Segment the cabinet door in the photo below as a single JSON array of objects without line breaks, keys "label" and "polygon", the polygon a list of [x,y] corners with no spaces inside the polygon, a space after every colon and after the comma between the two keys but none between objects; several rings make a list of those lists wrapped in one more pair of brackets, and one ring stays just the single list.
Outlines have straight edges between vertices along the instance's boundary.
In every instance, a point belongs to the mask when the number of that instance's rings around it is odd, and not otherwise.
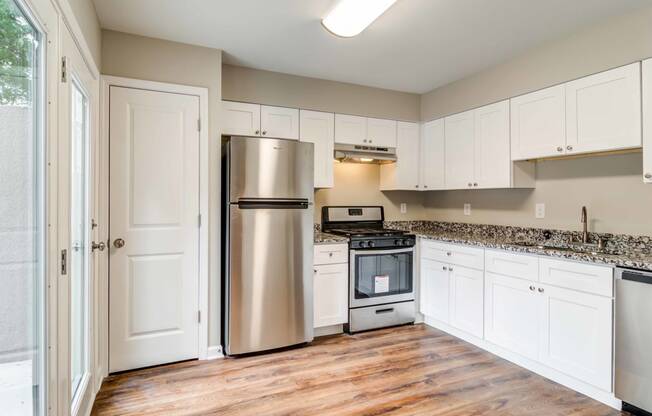
[{"label": "cabinet door", "polygon": [[344,144],[363,145],[367,145],[367,120],[365,117],[353,116],[349,115],[335,114],[335,142]]},{"label": "cabinet door", "polygon": [[541,310],[542,297],[536,295],[536,288],[533,282],[503,276],[486,272],[485,277],[485,339],[501,347],[536,361],[539,357]]},{"label": "cabinet door", "polygon": [[261,106],[257,104],[253,104],[227,101],[222,101],[222,135],[229,135],[256,136],[260,135],[260,128]]},{"label": "cabinet door", "polygon": [[475,159],[474,170],[474,183],[478,184],[477,188],[509,188],[511,184],[511,160],[510,151],[509,100],[486,106],[475,110],[475,120],[474,155]]},{"label": "cabinet door", "polygon": [[397,144],[396,148],[397,156],[397,161],[394,163],[381,165],[380,170],[380,190],[418,190],[419,188],[420,140],[419,127],[418,123],[398,122],[397,129]]},{"label": "cabinet door", "polygon": [[605,391],[612,391],[612,315],[613,303],[611,298],[579,292],[547,285],[539,285],[541,297],[545,300],[542,327],[541,362],[568,375],[584,381]]},{"label": "cabinet door", "polygon": [[421,297],[420,301],[421,313],[425,315],[446,323],[449,323],[449,304],[450,280],[448,268],[446,264],[426,259],[421,259]]},{"label": "cabinet door", "polygon": [[649,59],[643,62],[642,73],[643,78],[642,79],[643,95],[642,100],[643,112],[643,162],[644,166],[643,170],[645,183],[652,183],[652,59]]},{"label": "cabinet door", "polygon": [[641,95],[640,62],[579,79],[566,84],[566,153],[581,153],[641,147]]},{"label": "cabinet door", "polygon": [[393,120],[371,118],[367,118],[367,143],[373,146],[380,147],[397,147],[397,122]]},{"label": "cabinet door", "polygon": [[319,327],[342,324],[348,322],[348,264],[340,264],[315,266],[314,280],[313,284],[314,324],[315,328]]},{"label": "cabinet door", "polygon": [[310,142],[314,144],[314,184],[315,188],[330,188],[334,186],[333,172],[334,132],[334,114],[330,113],[302,110],[300,112],[300,141]]},{"label": "cabinet door", "polygon": [[510,99],[511,115],[511,152],[512,160],[521,160],[555,156],[564,154],[566,142],[565,119],[565,90],[563,85],[556,86]]},{"label": "cabinet door", "polygon": [[474,111],[469,111],[451,116],[445,118],[445,177],[446,189],[467,189],[473,187],[474,173]]},{"label": "cabinet door", "polygon": [[440,190],[445,188],[445,148],[444,119],[439,119],[424,124],[421,142],[421,160],[420,158],[421,184],[423,190]]},{"label": "cabinet door", "polygon": [[266,106],[261,106],[261,135],[265,137],[269,137],[296,140],[299,138],[299,110],[291,108]]},{"label": "cabinet door", "polygon": [[476,270],[459,266],[450,266],[451,276],[450,282],[451,286],[450,291],[450,324],[459,329],[467,332],[479,338],[483,338],[484,318],[484,272],[480,270]]}]

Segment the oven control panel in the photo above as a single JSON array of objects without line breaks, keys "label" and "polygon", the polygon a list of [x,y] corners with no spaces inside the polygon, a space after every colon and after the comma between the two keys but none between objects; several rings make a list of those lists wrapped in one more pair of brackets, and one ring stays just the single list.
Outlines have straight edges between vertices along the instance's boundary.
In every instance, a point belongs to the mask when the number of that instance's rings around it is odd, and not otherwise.
[{"label": "oven control panel", "polygon": [[350,244],[352,249],[377,249],[379,248],[386,249],[414,247],[416,240],[413,236],[405,235],[404,236],[387,238],[366,239],[362,238],[358,239],[352,239]]}]

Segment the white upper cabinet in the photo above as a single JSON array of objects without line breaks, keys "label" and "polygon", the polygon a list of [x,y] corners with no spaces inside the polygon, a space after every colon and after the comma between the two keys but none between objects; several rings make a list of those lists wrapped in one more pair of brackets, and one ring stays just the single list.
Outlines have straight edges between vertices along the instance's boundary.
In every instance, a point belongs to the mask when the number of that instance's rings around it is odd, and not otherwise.
[{"label": "white upper cabinet", "polygon": [[261,106],[260,127],[260,135],[264,137],[280,138],[285,139],[298,140],[299,136],[299,109],[268,106]]},{"label": "white upper cabinet", "polygon": [[445,118],[445,180],[447,189],[460,189],[473,187],[474,175],[474,111],[469,111],[451,116]]},{"label": "white upper cabinet", "polygon": [[439,119],[423,124],[423,132],[421,140],[421,156],[420,160],[421,182],[421,189],[426,190],[440,190],[445,188],[445,142],[444,119]]},{"label": "white upper cabinet", "polygon": [[512,186],[511,177],[511,168],[512,164],[510,156],[509,103],[507,100],[475,110],[474,167],[474,188],[476,183],[478,188],[507,188]]},{"label": "white upper cabinet", "polygon": [[565,150],[565,125],[566,121],[565,110],[565,90],[563,85],[556,86],[510,99],[511,113],[511,154],[512,160],[522,160],[553,156],[563,154]]},{"label": "white upper cabinet", "polygon": [[397,147],[397,122],[393,120],[380,119],[374,118],[367,118],[367,144],[377,147]]},{"label": "white upper cabinet", "polygon": [[335,143],[341,143],[359,145],[367,145],[367,119],[363,117],[339,114],[335,114]]},{"label": "white upper cabinet", "polygon": [[644,167],[643,171],[644,175],[644,181],[647,183],[652,183],[652,59],[649,59],[643,62],[642,71],[642,80],[643,94],[642,98],[643,128],[643,161]]},{"label": "white upper cabinet", "polygon": [[396,147],[397,157],[396,163],[386,164],[381,165],[380,170],[380,189],[383,190],[419,190],[419,165],[420,153],[419,155],[420,144],[419,123],[398,122],[397,129],[397,143]]},{"label": "white upper cabinet", "polygon": [[227,101],[222,101],[222,135],[260,136],[260,128],[261,106],[257,104],[244,103]]},{"label": "white upper cabinet", "polygon": [[305,110],[300,110],[300,141],[309,142],[314,143],[314,184],[315,188],[329,188],[334,186],[333,168],[334,136],[334,113],[329,113]]},{"label": "white upper cabinet", "polygon": [[641,95],[640,64],[636,63],[628,65],[566,83],[566,153],[582,153],[641,147]]}]

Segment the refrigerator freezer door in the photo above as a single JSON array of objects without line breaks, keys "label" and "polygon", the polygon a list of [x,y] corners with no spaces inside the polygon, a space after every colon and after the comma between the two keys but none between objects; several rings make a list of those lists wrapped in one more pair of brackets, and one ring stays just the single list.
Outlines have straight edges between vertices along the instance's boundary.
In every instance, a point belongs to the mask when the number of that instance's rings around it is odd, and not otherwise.
[{"label": "refrigerator freezer door", "polygon": [[252,138],[248,137],[232,137],[229,143],[230,148],[229,173],[229,199],[232,203],[244,198],[275,199],[295,199],[302,198],[312,201],[314,193],[313,152],[314,144],[289,140]]},{"label": "refrigerator freezer door", "polygon": [[312,290],[313,268],[313,205],[297,204],[297,208],[287,208],[286,204],[273,208],[240,207],[233,204],[229,208],[230,223],[229,234],[230,243],[229,256],[230,279],[227,288],[226,323],[226,353],[232,355],[271,349],[312,341],[313,336],[313,309]]}]

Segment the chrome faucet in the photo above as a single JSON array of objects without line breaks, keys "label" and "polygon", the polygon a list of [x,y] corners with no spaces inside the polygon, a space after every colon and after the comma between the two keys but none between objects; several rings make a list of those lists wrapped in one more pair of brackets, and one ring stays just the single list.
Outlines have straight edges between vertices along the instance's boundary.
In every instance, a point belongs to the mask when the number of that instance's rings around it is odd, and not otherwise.
[{"label": "chrome faucet", "polygon": [[581,210],[582,235],[582,242],[583,244],[587,244],[588,242],[587,219],[587,210],[585,206],[583,206]]}]

